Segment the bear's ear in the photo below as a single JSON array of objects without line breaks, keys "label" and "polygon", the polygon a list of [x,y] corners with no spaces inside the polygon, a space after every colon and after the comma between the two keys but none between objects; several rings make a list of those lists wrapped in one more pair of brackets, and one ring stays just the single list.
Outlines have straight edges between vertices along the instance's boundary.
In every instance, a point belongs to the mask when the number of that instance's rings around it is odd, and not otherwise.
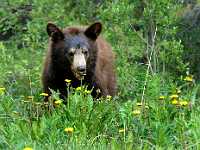
[{"label": "bear's ear", "polygon": [[93,40],[96,40],[100,33],[101,33],[102,29],[102,24],[99,22],[97,22],[91,25],[85,30],[84,34],[89,38]]},{"label": "bear's ear", "polygon": [[48,23],[47,26],[47,31],[48,35],[52,38],[52,41],[56,42],[60,40],[63,40],[64,39],[64,35],[60,29],[54,24],[52,23]]}]

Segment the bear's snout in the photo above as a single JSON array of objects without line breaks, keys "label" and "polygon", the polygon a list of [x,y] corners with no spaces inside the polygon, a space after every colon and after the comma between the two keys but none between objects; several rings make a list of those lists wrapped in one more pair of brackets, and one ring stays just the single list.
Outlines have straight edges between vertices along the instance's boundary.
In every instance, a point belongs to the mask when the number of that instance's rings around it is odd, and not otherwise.
[{"label": "bear's snout", "polygon": [[85,75],[86,71],[86,66],[79,66],[78,65],[77,70],[81,75]]}]

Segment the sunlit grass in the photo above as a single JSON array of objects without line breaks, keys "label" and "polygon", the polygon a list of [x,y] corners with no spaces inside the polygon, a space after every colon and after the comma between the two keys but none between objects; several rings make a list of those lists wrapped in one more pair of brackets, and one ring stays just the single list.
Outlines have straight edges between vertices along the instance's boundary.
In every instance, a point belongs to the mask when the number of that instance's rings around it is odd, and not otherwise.
[{"label": "sunlit grass", "polygon": [[[33,2],[33,9],[31,13],[32,18],[24,28],[23,32],[20,30],[7,41],[0,42],[1,59],[0,70],[1,77],[0,84],[0,149],[17,149],[21,150],[54,149],[167,149],[199,149],[200,134],[199,130],[200,124],[200,111],[199,94],[200,87],[193,75],[187,74],[175,79],[167,75],[167,80],[161,73],[148,75],[149,79],[144,91],[144,82],[146,74],[147,65],[136,64],[133,59],[136,54],[140,54],[147,45],[141,44],[141,40],[136,33],[131,30],[128,24],[131,22],[130,17],[120,9],[127,6],[113,2],[113,8],[99,8],[101,13],[101,18],[105,25],[104,26],[103,36],[110,42],[116,55],[116,67],[118,86],[118,93],[115,97],[109,96],[97,99],[93,99],[91,95],[92,91],[83,86],[75,88],[70,88],[71,80],[65,79],[69,96],[66,100],[62,100],[57,92],[53,90],[51,96],[43,92],[41,86],[41,74],[43,57],[47,48],[46,22],[52,20],[63,26],[71,24],[75,25],[80,24],[85,24],[94,19],[91,13],[91,19],[84,20],[84,16],[89,14],[89,6],[78,18],[83,18],[79,21],[75,12],[76,8],[62,12],[68,3],[61,3],[59,4],[52,0],[48,1],[41,1]],[[10,26],[16,22],[16,16],[12,16],[13,22],[10,22]],[[115,14],[123,15],[123,21],[117,20],[119,16]],[[45,96],[49,96],[49,102],[43,102]],[[19,5],[20,2],[14,0],[13,4]],[[128,6],[125,11],[133,11]]]}]

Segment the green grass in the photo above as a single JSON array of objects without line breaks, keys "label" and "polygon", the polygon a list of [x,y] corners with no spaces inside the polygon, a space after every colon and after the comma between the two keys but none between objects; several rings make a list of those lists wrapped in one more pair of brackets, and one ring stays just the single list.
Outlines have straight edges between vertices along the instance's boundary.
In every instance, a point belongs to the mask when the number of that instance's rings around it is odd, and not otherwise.
[{"label": "green grass", "polygon": [[[137,63],[136,58],[142,56],[146,44],[141,40],[142,32],[137,33],[131,30],[129,25],[133,20],[130,15],[136,4],[128,5],[130,1],[118,2],[106,2],[94,10],[92,2],[88,3],[82,1],[74,7],[70,9],[72,1],[67,2],[63,0],[59,3],[52,0],[32,1],[32,10],[28,13],[31,19],[25,24],[20,24],[19,17],[28,12],[18,7],[24,4],[30,4],[25,0],[20,1],[14,0],[8,4],[8,1],[2,2],[2,7],[0,7],[0,13],[6,21],[0,20],[0,29],[8,32],[10,26],[14,32],[10,38],[5,40],[0,41],[0,86],[6,89],[0,89],[0,149],[22,149],[26,147],[31,147],[35,150],[42,149],[118,149],[200,149],[200,108],[199,101],[200,85],[196,82],[188,82],[183,80],[186,75],[178,76],[171,76],[171,72],[152,73],[147,66]],[[41,78],[42,63],[47,47],[48,37],[46,31],[46,25],[48,21],[52,21],[63,27],[70,25],[88,24],[97,19],[102,21],[104,26],[103,36],[111,43],[116,56],[116,61],[115,63],[117,75],[118,89],[118,95],[110,99],[102,98],[93,102],[91,95],[86,93],[82,90],[70,89],[70,94],[67,105],[61,104],[54,107],[52,103],[44,104],[43,101],[42,91],[40,78]],[[172,104],[171,95],[177,93],[177,88],[181,89],[178,101],[187,101],[186,106]],[[71,134],[63,130],[71,126],[74,130]],[[18,13],[10,13],[13,8],[19,9]],[[53,93],[53,99],[59,99],[57,93]],[[162,100],[158,99],[162,95],[166,97]],[[142,102],[143,106],[138,106],[137,102]],[[97,14],[97,18],[93,17]],[[136,114],[136,110],[140,113]]]}]

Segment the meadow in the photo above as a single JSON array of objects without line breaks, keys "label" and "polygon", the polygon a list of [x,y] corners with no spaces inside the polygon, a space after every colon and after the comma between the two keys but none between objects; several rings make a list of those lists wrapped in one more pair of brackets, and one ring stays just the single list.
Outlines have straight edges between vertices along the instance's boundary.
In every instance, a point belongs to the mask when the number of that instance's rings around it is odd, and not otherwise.
[{"label": "meadow", "polygon": [[[0,149],[4,150],[9,149],[23,150],[68,149],[153,149],[200,149],[200,86],[198,76],[189,60],[184,59],[185,54],[189,56],[191,52],[177,36],[179,29],[177,25],[186,6],[179,1],[157,0],[148,1],[112,0],[107,1],[99,0],[62,0],[58,1],[52,0],[0,0],[0,7]],[[116,57],[115,66],[117,75],[118,93],[115,97],[102,98],[94,100],[84,86],[76,89],[68,88],[70,92],[67,105],[63,104],[57,93],[53,92],[52,100],[48,103],[43,102],[44,94],[42,94],[41,75],[43,61],[48,45],[48,36],[46,32],[46,26],[49,21],[53,22],[63,28],[72,25],[88,25],[96,21],[101,21],[103,25],[103,31],[102,36],[111,44]]]}]

